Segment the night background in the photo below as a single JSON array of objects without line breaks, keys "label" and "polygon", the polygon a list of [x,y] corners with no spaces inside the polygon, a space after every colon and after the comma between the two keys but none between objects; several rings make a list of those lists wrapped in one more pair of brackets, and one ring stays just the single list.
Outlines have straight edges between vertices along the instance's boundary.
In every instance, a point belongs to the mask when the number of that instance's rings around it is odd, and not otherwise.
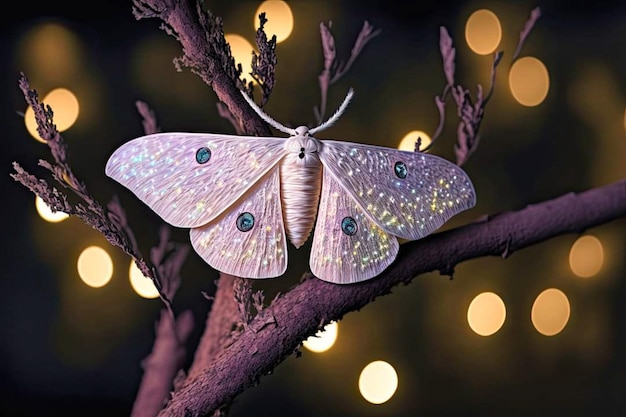
[{"label": "night background", "polygon": [[[117,194],[144,254],[157,244],[160,219],[129,192],[103,173],[107,159],[119,145],[144,133],[135,102],[142,99],[153,109],[161,130],[236,134],[231,124],[217,114],[215,93],[187,69],[177,72],[171,60],[181,55],[180,44],[160,29],[159,19],[134,20],[130,1],[102,2],[16,2],[0,18],[3,143],[1,158],[3,271],[0,280],[0,415],[21,416],[61,413],[67,415],[129,415],[142,373],[141,362],[151,351],[155,324],[163,305],[159,299],[139,297],[128,282],[129,257],[76,217],[49,223],[37,213],[34,194],[11,178],[13,160],[34,174],[49,178],[36,161],[51,158],[47,147],[28,134],[22,114],[27,108],[17,80],[22,70],[42,98],[57,88],[69,89],[77,98],[80,111],[74,124],[63,132],[73,170],[103,206]],[[435,273],[422,276],[339,321],[337,338],[332,348],[319,354],[302,347],[301,358],[291,357],[234,402],[230,416],[276,416],[555,415],[626,415],[626,219],[619,220],[578,235],[566,235],[520,251],[504,261],[497,257],[477,259],[457,265],[453,280]],[[318,24],[331,21],[339,58],[346,59],[365,19],[381,32],[364,49],[348,72],[330,90],[327,115],[337,107],[351,86],[356,95],[340,121],[317,137],[395,147],[407,133],[418,129],[432,135],[440,121],[434,99],[445,85],[439,49],[439,26],[447,27],[457,49],[457,81],[474,93],[477,82],[488,88],[493,54],[481,55],[471,49],[464,33],[468,19],[476,10],[489,9],[498,17],[503,33],[497,49],[505,52],[498,70],[495,91],[481,127],[481,144],[464,167],[476,187],[478,205],[450,220],[442,229],[460,226],[478,218],[614,182],[626,176],[626,2],[431,1],[407,2],[289,1],[295,25],[289,37],[277,45],[277,82],[265,111],[284,125],[315,124],[313,107],[319,104],[318,76],[324,66]],[[549,74],[548,94],[535,105],[522,105],[512,91],[509,75],[520,32],[536,5],[542,12],[518,58],[533,57],[541,61]],[[183,282],[172,303],[176,312],[191,309],[198,324],[189,341],[192,352],[211,304],[201,292],[213,293],[218,275],[192,251],[182,269]],[[359,375],[368,362],[386,360],[398,374],[398,388],[390,399],[380,404],[369,403],[358,390]],[[261,1],[205,1],[205,7],[223,18],[225,34],[235,33],[254,43],[254,16]],[[108,252],[114,268],[110,281],[99,289],[88,286],[80,279],[76,262],[83,250],[95,244]],[[467,315],[471,302],[482,293],[496,293],[507,311],[490,335],[479,335]],[[254,289],[265,289],[267,301],[296,284],[308,267],[310,241],[297,251],[290,245],[288,270],[285,277],[254,283]],[[448,103],[444,133],[429,152],[453,160],[457,120],[452,102]],[[538,297],[545,289],[557,297],[543,307],[558,330],[540,332]],[[174,240],[188,243],[188,230],[172,229]],[[527,86],[542,81],[528,76]]]}]

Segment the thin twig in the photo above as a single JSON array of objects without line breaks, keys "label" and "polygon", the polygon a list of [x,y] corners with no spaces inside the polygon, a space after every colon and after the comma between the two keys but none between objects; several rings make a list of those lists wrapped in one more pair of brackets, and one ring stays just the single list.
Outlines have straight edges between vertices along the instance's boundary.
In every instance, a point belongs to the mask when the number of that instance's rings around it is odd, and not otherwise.
[{"label": "thin twig", "polygon": [[264,30],[264,26],[267,21],[264,12],[259,15],[260,24],[256,34],[256,41],[259,51],[259,55],[253,52],[251,65],[252,69],[251,77],[255,80],[260,87],[262,92],[261,107],[263,107],[268,101],[275,84],[275,70],[277,62],[276,51],[276,34],[268,41],[267,36]]},{"label": "thin twig", "polygon": [[516,49],[512,57],[512,61],[516,60],[527,38],[535,24],[538,19],[541,15],[540,7],[536,7],[531,11],[530,16],[528,20],[520,33],[520,38],[517,45]]},{"label": "thin twig", "polygon": [[[494,92],[496,77],[496,70],[503,56],[503,51],[498,51],[494,54],[491,71],[489,92],[483,96],[483,85],[477,84],[475,103],[470,94],[469,90],[460,85],[455,85],[455,49],[451,38],[445,28],[440,27],[440,47],[443,63],[443,69],[446,80],[446,84],[441,95],[435,97],[435,102],[439,115],[439,123],[432,136],[431,142],[423,151],[428,150],[441,135],[445,122],[445,107],[446,101],[451,94],[456,105],[459,120],[457,128],[457,141],[454,147],[457,165],[462,166],[476,150],[480,141],[479,129],[485,113],[486,106]],[[517,57],[524,43],[540,14],[540,10],[538,6],[533,10],[520,35],[520,39],[513,57],[513,61]]]},{"label": "thin twig", "polygon": [[361,30],[358,35],[347,62],[337,61],[336,51],[334,38],[330,31],[332,25],[332,21],[326,25],[320,22],[320,30],[324,60],[324,67],[318,78],[320,88],[321,98],[320,108],[314,106],[314,113],[317,125],[322,123],[326,114],[328,92],[330,85],[336,82],[349,70],[368,42],[380,33],[380,30],[374,30],[372,25],[365,21]]}]

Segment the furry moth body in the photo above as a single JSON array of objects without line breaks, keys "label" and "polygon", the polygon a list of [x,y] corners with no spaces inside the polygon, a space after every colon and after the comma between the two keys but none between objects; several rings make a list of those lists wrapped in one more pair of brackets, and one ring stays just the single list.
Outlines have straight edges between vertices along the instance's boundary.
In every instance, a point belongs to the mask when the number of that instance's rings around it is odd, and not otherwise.
[{"label": "furry moth body", "polygon": [[106,165],[106,174],[128,188],[167,222],[177,227],[190,228],[190,240],[197,253],[213,268],[232,275],[249,278],[269,278],[283,275],[287,266],[287,239],[298,248],[314,233],[309,264],[313,274],[323,280],[343,284],[367,280],[379,274],[393,262],[399,249],[397,237],[412,240],[419,239],[433,232],[452,216],[475,205],[476,197],[472,183],[463,170],[451,162],[433,155],[354,143],[316,139],[312,135],[336,121],[351,99],[351,91],[337,112],[325,123],[311,130],[303,126],[293,129],[282,126],[266,115],[245,94],[244,96],[261,117],[277,129],[290,134],[290,138],[260,137],[189,133],[158,133],[137,138],[124,144],[113,153]]}]

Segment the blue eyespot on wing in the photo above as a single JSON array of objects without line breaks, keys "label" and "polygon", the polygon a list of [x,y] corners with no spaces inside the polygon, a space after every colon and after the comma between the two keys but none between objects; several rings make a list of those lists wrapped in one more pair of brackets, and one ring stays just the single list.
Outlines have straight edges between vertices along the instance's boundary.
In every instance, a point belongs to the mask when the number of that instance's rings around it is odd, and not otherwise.
[{"label": "blue eyespot on wing", "polygon": [[310,265],[312,273],[317,277],[323,280],[340,284],[348,284],[362,281],[375,277],[386,269],[396,258],[399,248],[397,239],[374,223],[363,211],[354,198],[341,186],[330,172],[324,167],[319,208],[313,239],[310,258]]},{"label": "blue eyespot on wing", "polygon": [[422,238],[435,231],[453,216],[474,206],[476,202],[475,190],[467,174],[458,166],[440,157],[424,153],[410,152],[376,146],[325,140],[319,155],[324,167],[342,187],[375,222],[387,232],[405,239],[414,240]]},{"label": "blue eyespot on wing", "polygon": [[207,223],[219,215],[243,195],[271,169],[275,166],[284,155],[283,145],[285,140],[278,138],[248,137],[224,135],[185,133],[159,133],[141,137],[125,143],[112,154],[106,165],[106,174],[129,189],[168,223],[178,227],[196,227]]},{"label": "blue eyespot on wing", "polygon": [[196,252],[212,267],[227,274],[247,278],[270,278],[283,275],[287,266],[287,246],[280,199],[280,182],[279,167],[275,167],[257,183],[248,193],[226,212],[206,225],[190,229],[190,240]]}]

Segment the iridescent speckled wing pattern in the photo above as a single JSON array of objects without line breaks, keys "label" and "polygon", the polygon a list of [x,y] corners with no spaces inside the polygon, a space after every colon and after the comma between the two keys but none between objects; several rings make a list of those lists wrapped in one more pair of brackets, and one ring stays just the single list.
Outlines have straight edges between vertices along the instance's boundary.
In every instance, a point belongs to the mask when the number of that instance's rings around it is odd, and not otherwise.
[{"label": "iridescent speckled wing pattern", "polygon": [[280,181],[279,168],[277,165],[264,177],[239,201],[220,216],[205,226],[190,229],[190,240],[196,252],[212,267],[227,274],[247,278],[269,278],[283,275],[287,266],[287,246],[280,197]]},{"label": "iridescent speckled wing pattern", "polygon": [[227,208],[240,198],[284,156],[285,139],[208,134],[182,133],[157,133],[132,140],[124,144],[113,153],[106,165],[106,174],[128,188],[161,217],[173,226],[191,228],[204,225],[223,213]]},{"label": "iridescent speckled wing pattern", "polygon": [[399,245],[396,238],[383,230],[367,217],[357,202],[337,181],[328,169],[324,167],[318,216],[314,232],[310,260],[310,265],[312,273],[319,278],[326,281],[342,284],[359,282],[373,277],[379,274],[393,262],[399,249]]},{"label": "iridescent speckled wing pattern", "polygon": [[411,240],[420,239],[435,231],[453,216],[474,206],[476,202],[475,190],[466,173],[458,166],[442,158],[425,153],[404,151],[376,146],[336,141],[324,140],[319,155],[324,167],[351,197],[354,202],[381,228],[392,235]]}]

